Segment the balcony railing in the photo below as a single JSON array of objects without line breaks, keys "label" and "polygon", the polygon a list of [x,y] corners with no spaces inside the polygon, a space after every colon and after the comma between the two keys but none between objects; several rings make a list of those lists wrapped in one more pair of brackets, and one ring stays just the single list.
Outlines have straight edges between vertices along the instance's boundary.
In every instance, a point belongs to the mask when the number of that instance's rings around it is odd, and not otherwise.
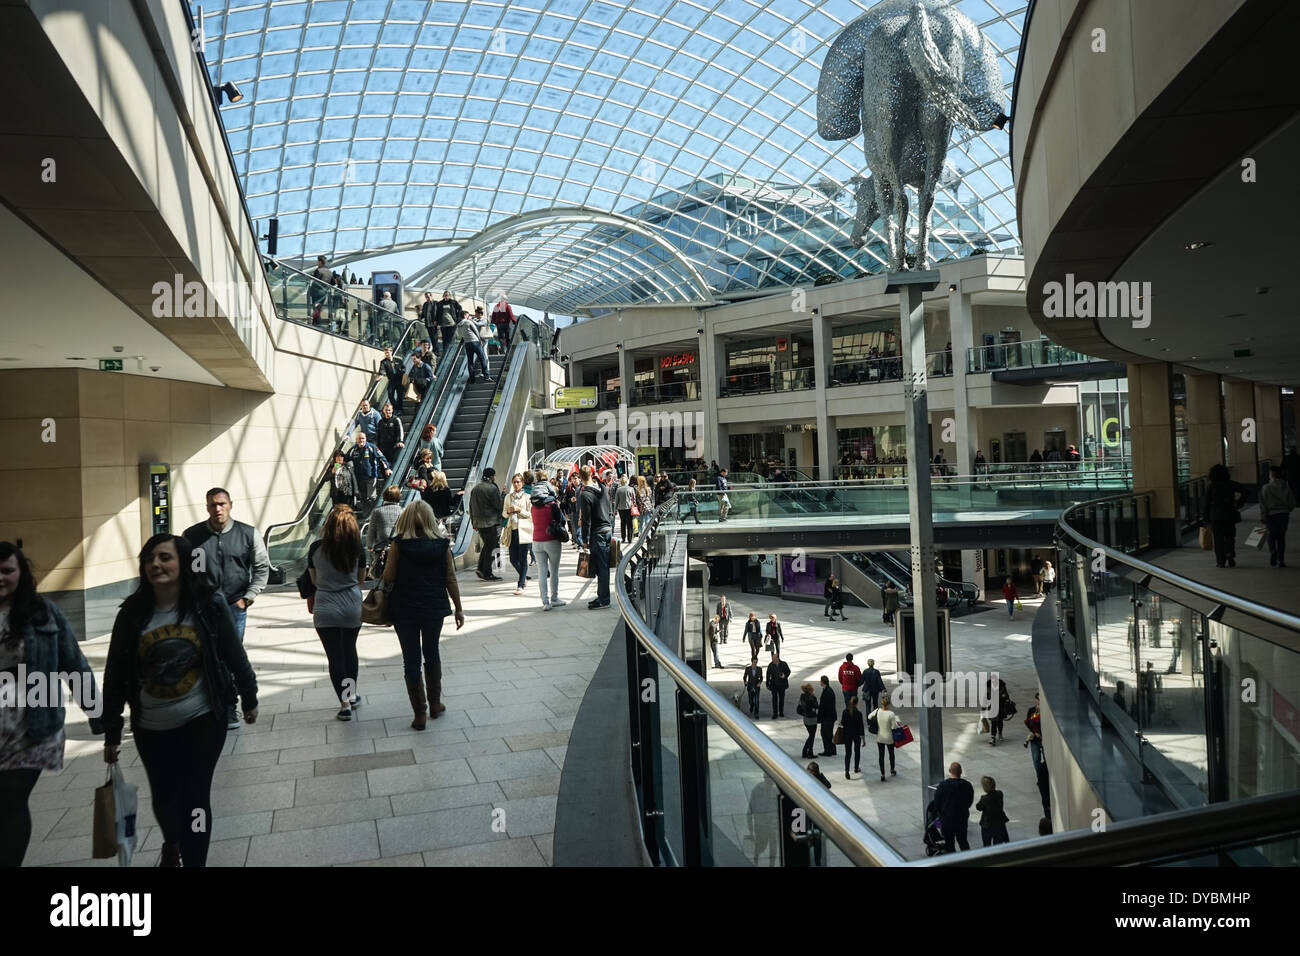
[{"label": "balcony railing", "polygon": [[700,383],[695,379],[635,386],[632,397],[632,405],[646,405],[699,400],[700,396]]},{"label": "balcony railing", "polygon": [[[903,376],[903,361],[900,355],[838,360],[832,364],[828,385],[837,386],[867,384],[882,382],[901,381]],[[952,356],[949,350],[926,353],[926,373],[929,378],[947,377],[953,374]]]},{"label": "balcony railing", "polygon": [[968,350],[967,372],[978,373],[1009,369],[1048,367],[1102,361],[1094,357],[1065,348],[1049,341],[1041,340],[976,347]]},{"label": "balcony railing", "polygon": [[719,384],[719,397],[813,389],[815,386],[815,370],[811,367],[769,370],[727,375]]}]

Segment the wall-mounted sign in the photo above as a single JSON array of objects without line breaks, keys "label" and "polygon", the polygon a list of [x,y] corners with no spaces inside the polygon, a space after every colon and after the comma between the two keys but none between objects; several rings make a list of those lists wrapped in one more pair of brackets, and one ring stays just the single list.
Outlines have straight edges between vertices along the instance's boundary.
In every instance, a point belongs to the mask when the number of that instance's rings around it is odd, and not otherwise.
[{"label": "wall-mounted sign", "polygon": [[167,463],[141,463],[141,476],[145,494],[147,511],[143,515],[143,529],[148,538],[161,533],[170,533],[170,469]]},{"label": "wall-mounted sign", "polygon": [[784,338],[779,338],[777,341],[777,351],[784,351],[788,350],[789,343],[788,339]]},{"label": "wall-mounted sign", "polygon": [[675,368],[696,363],[696,354],[693,352],[688,352],[662,356],[660,359],[660,368]]},{"label": "wall-mounted sign", "polygon": [[99,370],[104,371],[123,371],[123,360],[119,359],[99,359]]},{"label": "wall-mounted sign", "polygon": [[[1103,441],[1106,446],[1111,447],[1118,447],[1121,443],[1121,435],[1120,420],[1115,417],[1111,417],[1104,420],[1103,425]],[[1112,431],[1112,424],[1114,427]]]},{"label": "wall-mounted sign", "polygon": [[582,387],[563,387],[555,389],[554,400],[554,408],[559,409],[589,409],[597,407],[597,388],[593,386],[586,386]]}]

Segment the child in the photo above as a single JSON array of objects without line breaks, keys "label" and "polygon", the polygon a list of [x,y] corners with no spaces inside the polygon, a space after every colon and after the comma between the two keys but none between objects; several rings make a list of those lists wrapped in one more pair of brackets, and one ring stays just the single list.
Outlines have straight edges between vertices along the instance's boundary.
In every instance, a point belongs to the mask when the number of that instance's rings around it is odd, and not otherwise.
[{"label": "child", "polygon": [[983,794],[977,803],[975,809],[981,812],[980,823],[982,845],[986,847],[1003,843],[1010,843],[1006,825],[1008,818],[1003,810],[1003,795],[996,787],[994,778],[984,775],[981,779]]}]

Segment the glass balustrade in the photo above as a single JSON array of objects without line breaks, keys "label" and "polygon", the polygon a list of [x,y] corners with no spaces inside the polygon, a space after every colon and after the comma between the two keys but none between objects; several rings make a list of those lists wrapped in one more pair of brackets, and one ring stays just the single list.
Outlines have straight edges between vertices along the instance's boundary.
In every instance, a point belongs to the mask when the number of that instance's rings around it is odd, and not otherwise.
[{"label": "glass balustrade", "polygon": [[[396,347],[402,341],[409,320],[399,311],[390,311],[354,295],[346,289],[336,286],[282,263],[266,260],[266,277],[277,313],[282,319],[305,325],[327,333],[339,335],[379,348]],[[428,340],[426,329],[420,339]]]},{"label": "glass balustrade", "polygon": [[1044,339],[982,346],[967,349],[967,373],[978,373],[1020,368],[1047,367],[1105,361],[1085,354],[1068,349]]}]

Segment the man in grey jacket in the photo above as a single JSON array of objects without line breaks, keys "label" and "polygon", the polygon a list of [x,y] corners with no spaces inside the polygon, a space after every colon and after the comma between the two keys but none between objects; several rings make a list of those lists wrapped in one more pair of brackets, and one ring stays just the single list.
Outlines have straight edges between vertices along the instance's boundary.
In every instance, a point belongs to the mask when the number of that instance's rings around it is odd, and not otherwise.
[{"label": "man in grey jacket", "polygon": [[[261,536],[253,526],[231,519],[232,499],[227,489],[217,487],[209,490],[205,496],[209,519],[186,529],[183,535],[193,550],[189,560],[215,595],[222,597],[230,607],[241,642],[244,636],[247,610],[268,583],[270,567],[269,556]],[[232,703],[226,713],[228,729],[236,729],[241,722]],[[192,562],[202,551],[202,565]]]},{"label": "man in grey jacket", "polygon": [[494,481],[496,472],[493,468],[486,468],[483,473],[482,480],[470,491],[469,512],[472,527],[479,533],[481,549],[475,574],[481,579],[488,581],[500,581],[500,577],[493,574],[493,555],[499,546],[499,531],[502,521],[504,502],[502,492]]},{"label": "man in grey jacket", "polygon": [[1270,469],[1270,481],[1264,485],[1259,494],[1260,513],[1267,528],[1270,557],[1270,566],[1285,567],[1284,555],[1286,534],[1290,512],[1296,508],[1296,497],[1285,479],[1283,470],[1273,465]]}]

